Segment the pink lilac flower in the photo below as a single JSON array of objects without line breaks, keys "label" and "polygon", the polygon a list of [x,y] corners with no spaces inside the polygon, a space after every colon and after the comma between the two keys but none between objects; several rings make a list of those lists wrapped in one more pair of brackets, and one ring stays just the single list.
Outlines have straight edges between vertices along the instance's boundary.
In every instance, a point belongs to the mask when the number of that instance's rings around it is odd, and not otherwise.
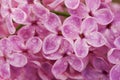
[{"label": "pink lilac flower", "polygon": [[95,1],[91,3],[91,0],[85,0],[86,4],[86,5],[82,3],[81,3],[77,9],[68,9],[68,10],[72,16],[73,15],[83,18],[85,18],[90,16],[96,19],[94,20],[97,21],[98,24],[105,25],[109,24],[113,19],[114,15],[113,14],[109,8],[103,8],[105,7],[101,8],[100,9],[101,3],[101,1],[99,0],[93,0]]}]

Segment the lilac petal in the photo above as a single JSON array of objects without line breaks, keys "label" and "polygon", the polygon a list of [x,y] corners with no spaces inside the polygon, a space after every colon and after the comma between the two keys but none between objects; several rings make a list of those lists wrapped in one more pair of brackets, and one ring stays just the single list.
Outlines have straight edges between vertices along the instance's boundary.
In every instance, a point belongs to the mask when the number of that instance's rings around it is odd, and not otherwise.
[{"label": "lilac petal", "polygon": [[94,47],[100,47],[104,45],[105,45],[106,41],[105,37],[100,33],[98,32],[93,32],[89,34],[86,38],[86,40],[88,43],[89,44]]},{"label": "lilac petal", "polygon": [[75,28],[77,27],[71,24],[66,24],[62,26],[62,33],[64,37],[71,39],[75,39],[80,36],[79,35],[78,32],[79,34],[79,29],[77,28]]},{"label": "lilac petal", "polygon": [[38,5],[38,4],[34,5],[33,4],[32,10],[34,14],[38,16],[38,17],[42,19],[46,19],[47,16],[49,12],[47,8],[46,8],[41,4]]},{"label": "lilac petal", "polygon": [[[83,59],[79,58],[74,55],[70,55],[72,56],[68,56],[68,62],[73,69],[79,72],[80,72],[85,68],[86,64],[86,63]],[[87,62],[87,59],[86,60]]]},{"label": "lilac petal", "polygon": [[60,58],[62,59],[58,59],[54,64],[52,67],[52,72],[55,77],[58,78],[62,76],[63,77],[65,75],[62,75],[66,70],[68,66],[68,62],[67,64],[66,58]]},{"label": "lilac petal", "polygon": [[16,30],[13,24],[12,19],[9,15],[6,19],[6,25],[10,34],[14,34]]},{"label": "lilac petal", "polygon": [[0,40],[0,48],[1,52],[5,54],[5,55],[9,55],[12,51],[12,49],[11,42],[6,38],[4,38]]},{"label": "lilac petal", "polygon": [[73,10],[74,9],[68,9],[69,13],[72,15],[82,18],[84,18],[88,16],[88,10],[84,4],[82,3],[81,2],[78,8]]},{"label": "lilac petal", "polygon": [[41,48],[43,48],[43,52],[46,54],[50,54],[56,52],[58,49],[61,43],[61,37],[55,35],[55,34],[51,34],[49,35],[44,39],[43,43],[43,47]]},{"label": "lilac petal", "polygon": [[91,0],[85,0],[87,6],[91,11],[95,11],[96,10],[100,7],[101,1],[99,0],[94,0],[92,3]]},{"label": "lilac petal", "polygon": [[8,61],[12,66],[17,67],[24,67],[27,63],[27,57],[20,53],[14,53],[10,55]]},{"label": "lilac petal", "polygon": [[23,39],[18,36],[14,35],[12,36],[11,36],[8,38],[12,44],[13,48],[13,51],[22,51],[20,50],[25,49],[25,47]]},{"label": "lilac petal", "polygon": [[58,5],[64,1],[65,0],[55,0],[47,6],[50,6],[48,7],[54,8],[58,6]]},{"label": "lilac petal", "polygon": [[0,65],[0,75],[4,80],[5,78],[5,80],[10,78],[11,75],[10,70],[10,65],[7,63],[3,63],[1,64]]},{"label": "lilac petal", "polygon": [[95,69],[103,71],[109,72],[110,68],[109,64],[105,61],[106,60],[101,57],[94,57],[92,61],[92,63],[95,68]]},{"label": "lilac petal", "polygon": [[100,9],[98,10],[94,13],[94,17],[95,17],[97,22],[102,25],[106,25],[110,23],[110,21],[111,23],[114,17],[112,12],[108,9]]},{"label": "lilac petal", "polygon": [[114,40],[114,45],[118,48],[120,49],[120,36],[118,37]]},{"label": "lilac petal", "polygon": [[71,9],[75,9],[79,7],[80,1],[81,0],[66,0],[64,1],[67,8]]},{"label": "lilac petal", "polygon": [[29,52],[33,54],[37,53],[41,50],[42,44],[42,40],[38,37],[33,37],[27,40],[29,41],[26,42],[26,46],[28,51]]},{"label": "lilac petal", "polygon": [[25,21],[27,17],[26,13],[22,10],[18,8],[13,8],[12,13],[12,19],[17,23],[21,24]]},{"label": "lilac petal", "polygon": [[120,62],[120,50],[115,48],[113,48],[108,52],[107,57],[110,63],[115,64],[119,64]]},{"label": "lilac petal", "polygon": [[110,76],[110,80],[119,80],[120,78],[120,64],[119,64],[117,65],[116,65],[111,68],[109,76]]},{"label": "lilac petal", "polygon": [[45,28],[52,32],[56,32],[57,30],[61,25],[61,21],[59,17],[55,14],[54,13],[50,13],[47,18],[43,24],[44,24]]},{"label": "lilac petal", "polygon": [[[85,19],[84,20],[81,25],[81,29],[80,33],[84,33],[85,35],[89,35],[91,32],[96,31],[98,30],[98,26],[94,18],[90,17]],[[86,26],[87,26],[87,27],[86,28]]]},{"label": "lilac petal", "polygon": [[27,40],[33,36],[34,36],[35,30],[33,26],[25,26],[21,28],[18,32],[18,36],[19,36],[26,41]]},{"label": "lilac petal", "polygon": [[82,39],[77,39],[74,44],[74,47],[75,55],[78,57],[84,58],[85,57],[88,55],[89,47],[87,44],[85,39],[80,40]]},{"label": "lilac petal", "polygon": [[63,24],[71,24],[75,26],[75,27],[79,29],[82,21],[79,17],[73,16],[71,16],[65,19]]}]

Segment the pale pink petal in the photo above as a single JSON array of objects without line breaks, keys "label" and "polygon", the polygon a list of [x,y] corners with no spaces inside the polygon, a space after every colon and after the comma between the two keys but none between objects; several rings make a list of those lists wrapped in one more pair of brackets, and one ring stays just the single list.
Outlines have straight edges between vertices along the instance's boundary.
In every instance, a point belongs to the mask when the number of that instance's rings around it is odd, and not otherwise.
[{"label": "pale pink petal", "polygon": [[11,50],[16,51],[22,51],[20,50],[25,49],[25,47],[23,39],[18,36],[14,35],[13,35],[8,38],[12,44],[13,48],[12,46],[13,49]]},{"label": "pale pink petal", "polygon": [[73,69],[79,72],[80,72],[85,69],[87,60],[86,58],[86,61],[81,58],[79,58],[74,55],[70,55],[69,57],[68,55],[68,62]]},{"label": "pale pink petal", "polygon": [[12,52],[12,48],[11,43],[7,38],[4,38],[0,40],[0,49],[3,54],[8,55]]},{"label": "pale pink petal", "polygon": [[81,0],[65,0],[64,2],[67,8],[71,9],[75,9],[79,7],[80,1]]},{"label": "pale pink petal", "polygon": [[99,0],[95,0],[93,1],[89,0],[85,0],[87,6],[91,11],[95,11],[96,10],[100,7],[101,1]]},{"label": "pale pink petal", "polygon": [[115,65],[111,68],[109,76],[110,78],[110,80],[119,80],[120,78],[120,64],[116,65]]},{"label": "pale pink petal", "polygon": [[49,35],[44,39],[43,44],[43,48],[42,46],[43,51],[45,54],[49,54],[53,53],[57,51],[61,43],[61,37],[55,35],[55,34],[51,34]]},{"label": "pale pink petal", "polygon": [[62,26],[62,33],[64,37],[71,39],[73,39],[73,40],[77,38],[78,36],[79,38],[79,29],[74,25],[70,24],[66,24]]},{"label": "pale pink petal", "polygon": [[95,17],[97,22],[102,25],[106,25],[110,23],[110,21],[111,23],[114,17],[113,13],[108,9],[100,9],[98,10],[94,13],[94,17]]},{"label": "pale pink petal", "polygon": [[19,36],[26,41],[27,40],[33,36],[34,36],[35,32],[35,30],[33,26],[23,26],[18,32],[18,36]]},{"label": "pale pink petal", "polygon": [[50,6],[48,7],[55,8],[59,5],[61,4],[59,3],[61,3],[65,0],[55,0],[47,6]]},{"label": "pale pink petal", "polygon": [[85,19],[84,19],[81,25],[80,33],[84,33],[85,35],[89,35],[91,32],[96,31],[98,30],[98,26],[94,18],[90,17]]},{"label": "pale pink petal", "polygon": [[115,48],[114,48],[110,49],[110,50],[107,55],[107,57],[110,63],[115,64],[119,64],[120,62],[120,50]]},{"label": "pale pink petal", "polygon": [[78,8],[73,10],[74,9],[68,9],[69,13],[72,15],[82,18],[84,18],[88,16],[88,10],[86,6],[82,3],[81,2]]},{"label": "pale pink petal", "polygon": [[28,40],[26,43],[26,45],[28,52],[33,54],[37,53],[41,50],[42,44],[42,40],[38,37],[33,37],[29,39]]},{"label": "pale pink petal", "polygon": [[27,15],[22,9],[18,8],[13,8],[12,11],[12,15],[11,13],[12,18],[16,23],[23,24],[27,18]]},{"label": "pale pink petal", "polygon": [[75,27],[79,29],[81,25],[82,20],[78,17],[74,16],[71,16],[65,19],[63,24],[71,24],[75,26]]},{"label": "pale pink petal", "polygon": [[33,5],[32,10],[34,14],[38,16],[38,17],[42,19],[46,19],[47,16],[49,12],[50,11],[41,4],[35,4],[37,5]]},{"label": "pale pink petal", "polygon": [[88,43],[89,44],[94,47],[100,47],[104,45],[105,45],[106,41],[105,37],[100,33],[98,32],[94,32],[90,33],[87,37],[86,35],[86,40]]},{"label": "pale pink petal", "polygon": [[118,48],[120,49],[120,37],[117,37],[114,41],[114,45]]},{"label": "pale pink petal", "polygon": [[58,59],[54,64],[52,67],[52,71],[53,75],[57,78],[63,78],[61,77],[65,78],[64,77],[66,78],[64,74],[63,76],[63,74],[66,70],[68,66],[68,64],[66,60],[66,58],[60,58],[62,59]]},{"label": "pale pink petal", "polygon": [[44,23],[43,23],[46,29],[52,32],[57,32],[57,31],[62,24],[61,25],[61,20],[60,19],[56,14],[52,13],[50,13]]},{"label": "pale pink petal", "polygon": [[10,55],[8,61],[12,66],[17,67],[24,67],[27,63],[27,57],[20,53],[14,53]]},{"label": "pale pink petal", "polygon": [[89,47],[87,44],[85,39],[80,40],[82,39],[77,39],[74,44],[74,47],[75,55],[78,57],[84,58],[85,57],[88,55]]},{"label": "pale pink petal", "polygon": [[6,21],[6,25],[10,34],[14,34],[16,30],[13,24],[12,19],[10,16],[7,16]]},{"label": "pale pink petal", "polygon": [[10,65],[7,63],[2,63],[4,64],[0,64],[0,75],[4,80],[9,79],[11,75],[10,70]]}]

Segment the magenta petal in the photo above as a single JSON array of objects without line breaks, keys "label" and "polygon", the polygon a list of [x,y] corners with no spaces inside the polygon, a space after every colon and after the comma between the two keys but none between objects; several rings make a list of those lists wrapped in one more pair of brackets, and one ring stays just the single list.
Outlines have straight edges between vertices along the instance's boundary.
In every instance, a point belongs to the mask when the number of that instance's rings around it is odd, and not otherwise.
[{"label": "magenta petal", "polygon": [[95,0],[91,2],[91,0],[85,0],[87,7],[92,11],[94,11],[100,7],[101,1],[99,0]]},{"label": "magenta petal", "polygon": [[54,13],[50,13],[47,18],[43,24],[44,24],[45,28],[52,32],[56,32],[59,28],[61,25],[61,21],[59,17],[55,14]]},{"label": "magenta petal", "polygon": [[108,52],[107,57],[110,63],[115,64],[119,64],[120,62],[120,50],[115,48],[112,49]]},{"label": "magenta petal", "polygon": [[[98,26],[94,18],[90,17],[85,19],[84,19],[81,25],[81,29],[80,33],[84,33],[86,35],[90,35],[88,34],[94,31],[97,31],[98,30]],[[86,26],[87,26],[87,27],[86,28]]]},{"label": "magenta petal", "polygon": [[43,52],[46,54],[50,54],[56,52],[58,49],[61,43],[61,37],[55,35],[55,34],[51,34],[49,35],[44,39],[43,43],[43,47],[41,48],[43,48]]},{"label": "magenta petal", "polygon": [[120,78],[120,64],[119,64],[117,65],[116,65],[111,68],[109,76],[110,76],[110,80],[119,80]]},{"label": "magenta petal", "polygon": [[79,72],[81,72],[86,66],[87,58],[86,61],[82,59],[75,56],[76,55],[70,55],[72,56],[68,56],[68,62],[73,69]]},{"label": "magenta petal", "polygon": [[114,45],[118,48],[120,49],[120,36],[118,37],[114,40]]},{"label": "magenta petal", "polygon": [[71,24],[66,24],[62,26],[62,33],[64,37],[71,39],[73,39],[73,40],[77,38],[78,36],[79,38],[79,30],[80,29],[76,28],[77,27]]},{"label": "magenta petal", "polygon": [[42,44],[42,40],[38,37],[33,37],[27,40],[29,41],[26,42],[26,46],[29,53],[33,53],[31,54],[37,53],[41,50]]},{"label": "magenta petal", "polygon": [[20,53],[14,53],[10,55],[8,61],[12,66],[17,67],[24,67],[27,63],[27,57]]},{"label": "magenta petal", "polygon": [[105,62],[105,59],[101,57],[95,57],[95,55],[92,61],[92,63],[95,69],[103,71],[109,72],[110,68],[109,64],[108,64],[106,60]]},{"label": "magenta petal", "polygon": [[9,15],[6,19],[6,25],[10,34],[14,34],[16,30],[13,24],[12,20],[10,16]]},{"label": "magenta petal", "polygon": [[35,30],[33,26],[23,26],[18,32],[18,36],[19,36],[26,41],[33,36],[34,36]]},{"label": "magenta petal", "polygon": [[66,0],[64,1],[66,6],[66,7],[70,9],[74,9],[78,8],[79,4],[80,4],[80,0]]},{"label": "magenta petal", "polygon": [[94,32],[90,33],[87,37],[86,35],[86,40],[88,43],[89,44],[92,46],[96,47],[100,47],[104,45],[105,45],[106,41],[105,37],[100,33],[98,32]]},{"label": "magenta petal", "polygon": [[89,47],[87,44],[85,39],[80,40],[82,39],[77,39],[75,42],[74,46],[74,50],[77,57],[79,57],[83,58],[87,56],[88,55]]},{"label": "magenta petal", "polygon": [[52,67],[52,72],[53,74],[56,78],[65,77],[65,75],[62,75],[66,70],[68,66],[68,62],[67,64],[66,58],[60,58],[62,59],[58,59],[54,64]]},{"label": "magenta petal", "polygon": [[105,25],[109,24],[111,21],[112,23],[112,21],[114,17],[113,13],[108,9],[101,9],[97,10],[94,14],[95,17],[97,22],[100,24]]},{"label": "magenta petal", "polygon": [[1,64],[0,65],[0,75],[4,80],[9,79],[11,75],[10,70],[10,65],[7,63],[3,63]]}]

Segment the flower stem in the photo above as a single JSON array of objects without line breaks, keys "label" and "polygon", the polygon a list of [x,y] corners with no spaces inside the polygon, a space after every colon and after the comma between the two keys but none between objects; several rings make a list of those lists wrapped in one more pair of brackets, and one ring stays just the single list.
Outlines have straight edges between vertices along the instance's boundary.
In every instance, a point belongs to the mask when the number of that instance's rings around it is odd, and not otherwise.
[{"label": "flower stem", "polygon": [[17,26],[16,31],[17,31],[23,26],[25,26],[21,24]]},{"label": "flower stem", "polygon": [[50,11],[56,14],[61,16],[68,17],[70,16],[70,14],[66,12],[54,11]]}]

